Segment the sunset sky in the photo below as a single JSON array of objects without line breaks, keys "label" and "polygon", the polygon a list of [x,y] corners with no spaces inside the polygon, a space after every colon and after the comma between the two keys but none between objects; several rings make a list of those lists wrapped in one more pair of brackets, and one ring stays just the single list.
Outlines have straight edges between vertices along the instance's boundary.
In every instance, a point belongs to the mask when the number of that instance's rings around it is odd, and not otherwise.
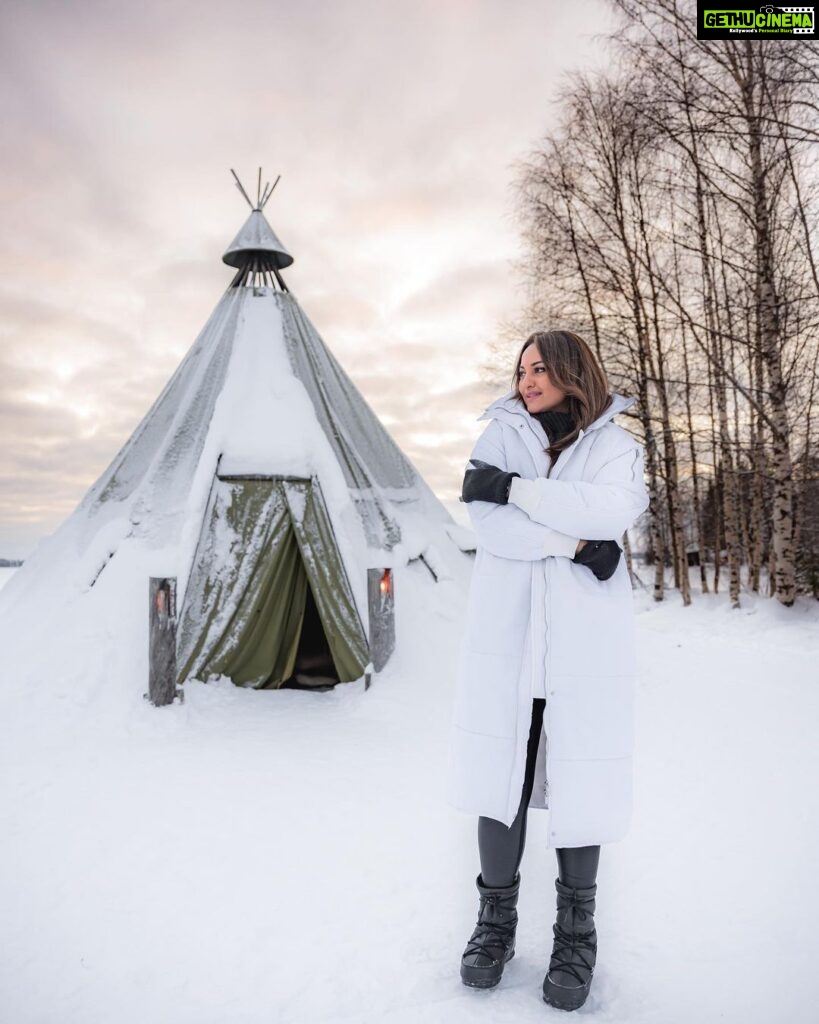
[{"label": "sunset sky", "polygon": [[270,181],[282,177],[264,213],[296,261],[283,275],[326,342],[440,498],[455,498],[464,461],[481,427],[474,420],[498,393],[479,385],[479,366],[502,321],[515,315],[523,299],[514,262],[520,254],[513,198],[515,168],[554,121],[556,89],[565,71],[605,64],[607,51],[593,36],[612,27],[610,9],[596,0],[569,5],[546,0],[423,0],[414,4],[357,0],[248,1],[244,3],[98,0],[0,0],[0,332],[0,557],[23,558],[68,515],[126,440],[187,351],[233,274],[220,257],[249,212],[229,176],[233,166],[254,195],[258,165]]}]

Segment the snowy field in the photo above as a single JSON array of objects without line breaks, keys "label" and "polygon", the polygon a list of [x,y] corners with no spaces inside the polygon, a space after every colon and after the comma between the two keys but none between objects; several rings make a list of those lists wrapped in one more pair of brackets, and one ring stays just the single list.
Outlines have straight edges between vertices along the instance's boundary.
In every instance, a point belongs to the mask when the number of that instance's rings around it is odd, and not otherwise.
[{"label": "snowy field", "polygon": [[[459,959],[478,913],[476,820],[448,807],[442,793],[456,652],[465,600],[453,582],[431,587],[422,569],[397,571],[398,646],[392,661],[367,692],[356,683],[325,693],[247,691],[226,683],[188,685],[184,704],[156,710],[109,679],[61,680],[57,657],[53,674],[22,690],[7,658],[0,688],[2,918],[0,922],[0,1020],[5,1024],[377,1024],[504,1024],[566,1019],[540,998],[555,911],[555,856],[546,849],[546,812],[531,810],[519,908],[517,952],[497,989],[481,993],[460,984]],[[614,1024],[718,1022],[794,1024],[819,1020],[817,844],[819,833],[819,603],[802,599],[794,610],[743,593],[743,609],[731,612],[726,595],[699,597],[685,610],[674,593],[659,607],[638,589],[640,667],[634,824],[627,840],[603,846],[598,881],[598,965],[589,1001],[576,1015]]]}]

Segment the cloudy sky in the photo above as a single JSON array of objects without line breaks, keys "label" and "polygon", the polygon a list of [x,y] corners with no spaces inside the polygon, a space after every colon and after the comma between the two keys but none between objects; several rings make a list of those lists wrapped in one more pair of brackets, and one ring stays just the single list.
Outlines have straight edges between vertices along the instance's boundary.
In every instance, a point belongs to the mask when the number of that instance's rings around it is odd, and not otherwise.
[{"label": "cloudy sky", "polygon": [[265,213],[296,261],[285,275],[291,289],[367,399],[442,499],[456,497],[463,463],[479,430],[476,417],[502,390],[482,387],[478,373],[489,343],[524,300],[514,262],[520,255],[513,196],[515,168],[554,121],[556,88],[566,70],[604,64],[607,52],[594,36],[609,29],[613,19],[602,0],[567,5],[551,0],[299,0],[247,0],[239,5],[203,0],[0,0],[0,557],[23,558],[68,515],[137,425],[192,342],[232,276],[220,257],[248,213],[228,171],[233,166],[249,186],[261,163],[266,177],[282,176]]}]

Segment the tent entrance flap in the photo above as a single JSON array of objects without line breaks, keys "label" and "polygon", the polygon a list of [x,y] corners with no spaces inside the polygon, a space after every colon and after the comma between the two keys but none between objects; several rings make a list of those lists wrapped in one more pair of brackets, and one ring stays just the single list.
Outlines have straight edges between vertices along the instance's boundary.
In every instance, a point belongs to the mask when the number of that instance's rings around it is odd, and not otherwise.
[{"label": "tent entrance flap", "polygon": [[259,688],[276,688],[292,685],[322,687],[362,677],[369,658],[368,644],[317,479],[214,477],[180,617],[178,648],[178,682],[191,678],[206,680],[213,675],[225,675],[238,685]]}]

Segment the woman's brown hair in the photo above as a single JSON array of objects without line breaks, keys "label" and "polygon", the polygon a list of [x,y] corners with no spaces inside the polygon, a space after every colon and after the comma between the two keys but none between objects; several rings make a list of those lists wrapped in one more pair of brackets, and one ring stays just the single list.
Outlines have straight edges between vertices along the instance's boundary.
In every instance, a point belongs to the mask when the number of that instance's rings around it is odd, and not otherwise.
[{"label": "woman's brown hair", "polygon": [[566,330],[535,331],[523,343],[515,363],[512,387],[519,402],[526,405],[519,391],[519,370],[524,351],[532,344],[536,345],[552,384],[566,393],[566,399],[574,426],[571,432],[545,449],[553,465],[561,451],[570,446],[577,437],[580,429],[585,429],[598,418],[611,402],[607,377],[588,344],[576,333]]}]

